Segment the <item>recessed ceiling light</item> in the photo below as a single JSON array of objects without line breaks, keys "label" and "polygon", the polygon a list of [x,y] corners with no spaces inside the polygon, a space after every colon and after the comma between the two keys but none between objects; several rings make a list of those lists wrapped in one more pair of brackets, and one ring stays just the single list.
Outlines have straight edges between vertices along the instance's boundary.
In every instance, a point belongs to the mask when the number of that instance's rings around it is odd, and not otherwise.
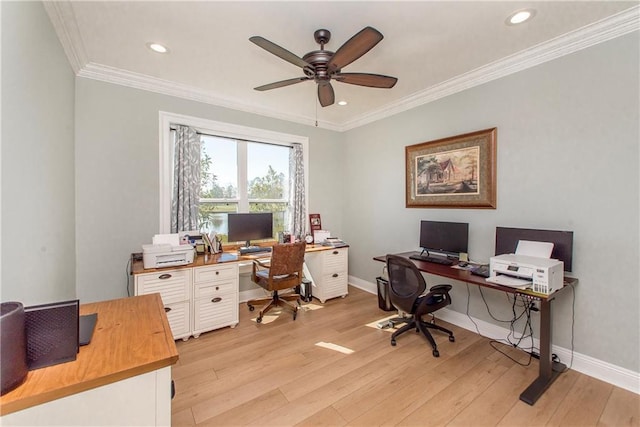
[{"label": "recessed ceiling light", "polygon": [[347,105],[348,104],[347,101],[341,100],[343,101],[339,101],[338,104],[338,105],[343,106]]},{"label": "recessed ceiling light", "polygon": [[168,53],[168,48],[161,44],[157,43],[149,43],[148,42],[147,47],[155,52],[160,53]]},{"label": "recessed ceiling light", "polygon": [[505,23],[508,25],[517,25],[525,22],[529,20],[535,16],[536,12],[534,9],[522,9],[524,10],[519,10],[513,13],[506,19]]}]

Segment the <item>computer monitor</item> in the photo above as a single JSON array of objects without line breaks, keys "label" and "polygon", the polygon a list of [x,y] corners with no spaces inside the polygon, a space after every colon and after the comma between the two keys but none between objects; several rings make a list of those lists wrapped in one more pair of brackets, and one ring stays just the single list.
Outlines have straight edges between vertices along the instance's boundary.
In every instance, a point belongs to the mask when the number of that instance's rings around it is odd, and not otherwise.
[{"label": "computer monitor", "polygon": [[519,240],[546,242],[550,242],[554,244],[551,258],[559,260],[564,263],[564,271],[568,272],[572,272],[572,261],[573,231],[544,230],[502,227],[496,227],[496,232],[495,255],[508,254],[515,253],[516,248]]},{"label": "computer monitor", "polygon": [[458,257],[461,252],[468,253],[468,223],[449,222],[422,220],[420,226],[420,247],[425,251],[429,253],[442,253],[448,256]]},{"label": "computer monitor", "polygon": [[251,240],[271,239],[273,236],[273,214],[270,212],[266,213],[228,213],[228,241],[232,242],[245,241],[248,248],[251,244]]}]

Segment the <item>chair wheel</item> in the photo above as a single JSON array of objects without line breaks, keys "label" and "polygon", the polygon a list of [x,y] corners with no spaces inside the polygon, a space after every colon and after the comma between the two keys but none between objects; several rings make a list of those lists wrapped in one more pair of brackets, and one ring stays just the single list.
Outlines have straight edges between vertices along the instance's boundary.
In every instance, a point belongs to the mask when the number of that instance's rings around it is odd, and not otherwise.
[{"label": "chair wheel", "polygon": [[261,323],[262,321],[262,317],[258,317],[256,320],[257,323]]},{"label": "chair wheel", "polygon": [[248,305],[248,307],[250,311],[254,311],[255,309],[255,307],[251,305]]},{"label": "chair wheel", "polygon": [[394,346],[396,346],[396,340],[394,339],[391,340],[391,345]]},{"label": "chair wheel", "polygon": [[449,341],[451,342],[455,342],[455,338],[452,334],[450,337],[449,335]]},{"label": "chair wheel", "polygon": [[439,351],[437,350],[433,350],[432,354],[433,354],[434,357],[439,357]]}]

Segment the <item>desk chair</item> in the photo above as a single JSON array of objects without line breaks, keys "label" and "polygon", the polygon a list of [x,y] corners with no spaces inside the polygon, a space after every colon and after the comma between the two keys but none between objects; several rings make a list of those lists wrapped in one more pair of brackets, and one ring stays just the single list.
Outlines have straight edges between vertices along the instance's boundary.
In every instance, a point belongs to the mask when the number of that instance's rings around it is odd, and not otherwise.
[{"label": "desk chair", "polygon": [[[272,292],[272,297],[251,300],[247,302],[250,311],[254,310],[254,305],[265,304],[260,310],[256,321],[261,324],[263,315],[273,307],[280,306],[293,310],[293,321],[296,317],[301,297],[298,293],[279,295],[279,291],[298,287],[302,283],[303,275],[303,267],[305,251],[305,242],[298,243],[276,244],[272,250],[270,260],[267,264],[264,260],[253,260],[252,281],[268,291]],[[295,305],[289,302],[296,301]]]},{"label": "desk chair", "polygon": [[426,283],[422,274],[412,261],[406,258],[395,255],[387,255],[387,266],[389,278],[389,294],[392,304],[401,311],[411,315],[408,323],[393,333],[391,339],[391,345],[395,347],[397,336],[413,328],[422,333],[432,345],[434,358],[440,356],[434,339],[428,329],[436,329],[448,334],[451,342],[455,341],[453,333],[449,330],[436,324],[432,314],[431,322],[425,321],[421,318],[426,314],[430,314],[450,304],[451,300],[449,293],[451,285],[442,284],[431,287],[428,293],[424,293],[426,289]]}]

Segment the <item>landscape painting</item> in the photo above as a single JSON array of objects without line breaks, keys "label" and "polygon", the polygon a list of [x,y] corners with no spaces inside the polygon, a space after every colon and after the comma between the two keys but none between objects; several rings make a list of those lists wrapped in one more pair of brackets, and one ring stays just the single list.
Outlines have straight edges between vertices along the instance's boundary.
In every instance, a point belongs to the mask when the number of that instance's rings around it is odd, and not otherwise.
[{"label": "landscape painting", "polygon": [[454,193],[471,194],[478,194],[478,179],[479,147],[474,147],[420,156],[416,156],[416,195],[438,195]]},{"label": "landscape painting", "polygon": [[496,208],[496,128],[484,130],[405,147],[406,157],[406,207],[412,207],[494,208]]}]

